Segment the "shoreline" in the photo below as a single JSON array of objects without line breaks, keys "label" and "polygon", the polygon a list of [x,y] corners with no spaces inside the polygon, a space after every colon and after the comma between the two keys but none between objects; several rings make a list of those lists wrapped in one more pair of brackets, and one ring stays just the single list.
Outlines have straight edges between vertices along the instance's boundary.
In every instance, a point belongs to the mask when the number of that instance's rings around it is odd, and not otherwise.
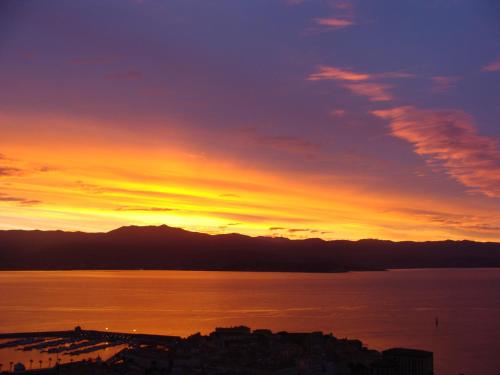
[{"label": "shoreline", "polygon": [[416,270],[477,270],[495,270],[500,269],[500,267],[490,266],[461,266],[459,267],[419,267],[385,268],[361,269],[340,270],[326,271],[294,270],[273,270],[251,269],[241,269],[187,268],[101,268],[15,268],[0,268],[0,272],[62,272],[95,271],[123,272],[128,271],[148,271],[161,272],[165,271],[178,272],[216,272],[239,273],[278,273],[309,274],[337,274],[361,272],[386,272],[393,271]]},{"label": "shoreline", "polygon": [[[421,369],[416,375],[429,375],[433,373],[434,353],[425,350],[395,347],[380,351],[368,348],[360,339],[338,338],[332,334],[319,331],[297,332],[280,331],[276,333],[269,329],[252,329],[242,326],[219,327],[207,334],[195,333],[185,337],[91,330],[85,330],[78,326],[74,330],[35,332],[24,332],[0,334],[0,340],[9,340],[0,343],[0,349],[30,351],[30,369],[23,363],[10,361],[10,371],[34,373],[41,371],[57,374],[62,370],[67,374],[95,373],[127,373],[131,370],[140,370],[133,373],[156,373],[160,374],[181,373],[218,373],[269,374],[278,371],[288,374],[297,373],[316,373],[319,367],[332,374],[338,371],[345,374],[373,373],[390,370],[392,374],[406,370],[406,362],[410,361],[412,367]],[[33,362],[32,355],[36,352],[57,354],[53,367],[52,358],[48,357],[49,366],[42,366],[43,360],[39,361],[40,369],[32,369]],[[120,350],[103,360],[100,351],[119,346]],[[63,356],[78,356],[85,353],[86,359],[61,363]]]}]

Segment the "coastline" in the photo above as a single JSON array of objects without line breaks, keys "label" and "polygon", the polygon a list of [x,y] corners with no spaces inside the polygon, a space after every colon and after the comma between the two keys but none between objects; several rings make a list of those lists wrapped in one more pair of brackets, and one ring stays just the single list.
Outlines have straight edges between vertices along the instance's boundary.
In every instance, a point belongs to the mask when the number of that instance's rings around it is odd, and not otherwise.
[{"label": "coastline", "polygon": [[326,271],[304,270],[257,269],[218,268],[111,268],[107,267],[99,268],[94,267],[92,268],[47,268],[4,268],[0,267],[0,272],[60,272],[83,271],[165,271],[208,272],[225,272],[248,273],[277,273],[332,274],[352,273],[361,272],[383,272],[403,270],[462,270],[460,269],[475,270],[500,269],[500,267],[490,266],[455,266],[445,267],[441,266],[431,267],[419,267],[380,268],[368,268],[358,269],[338,270]]},{"label": "coastline", "polygon": [[[434,353],[422,350],[397,347],[379,351],[368,348],[359,339],[337,338],[331,333],[325,334],[321,331],[305,332],[272,331],[266,328],[253,330],[246,326],[219,327],[207,335],[195,333],[186,337],[90,330],[85,330],[78,326],[74,330],[39,332],[24,332],[0,334],[0,340],[11,340],[0,342],[0,355],[3,349],[30,352],[25,358],[30,367],[20,361],[15,364],[11,360],[9,372],[71,374],[90,373],[94,371],[101,373],[128,373],[132,370],[148,373],[168,374],[173,373],[236,373],[240,374],[301,373],[316,373],[318,368],[325,370],[321,372],[331,374],[388,373],[405,373],[406,368],[420,368],[414,375],[431,375],[434,370]],[[48,367],[42,358],[39,362],[39,369],[33,369],[33,356],[37,352],[53,353],[57,358],[48,357]],[[120,347],[106,358],[102,358],[103,350]],[[82,354],[88,355],[86,359],[80,359]]]}]

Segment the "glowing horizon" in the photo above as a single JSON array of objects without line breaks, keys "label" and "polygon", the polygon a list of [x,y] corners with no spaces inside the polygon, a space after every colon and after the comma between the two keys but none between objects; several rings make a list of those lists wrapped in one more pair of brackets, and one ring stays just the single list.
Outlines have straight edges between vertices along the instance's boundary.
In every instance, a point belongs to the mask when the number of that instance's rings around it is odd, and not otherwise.
[{"label": "glowing horizon", "polygon": [[[96,3],[25,2],[24,6],[8,0],[3,13],[5,34],[0,37],[0,58],[4,68],[0,74],[0,229],[55,229],[103,232],[125,225],[168,225],[201,232],[281,236],[293,238],[423,240],[465,239],[500,242],[500,153],[498,120],[500,109],[496,100],[500,86],[498,42],[500,31],[484,13],[499,11],[494,5],[474,4],[402,5],[395,1],[380,7],[364,2],[337,1],[329,2],[276,1],[251,4],[200,4],[197,12],[177,1],[167,4],[148,0]],[[397,23],[411,16],[430,23],[430,29],[415,36],[411,25]],[[465,51],[455,35],[458,29],[477,43]],[[398,16],[386,13],[388,6],[398,7]],[[432,27],[440,27],[441,33],[432,34]],[[439,24],[447,14],[449,25]],[[261,14],[259,29],[252,28]]]}]

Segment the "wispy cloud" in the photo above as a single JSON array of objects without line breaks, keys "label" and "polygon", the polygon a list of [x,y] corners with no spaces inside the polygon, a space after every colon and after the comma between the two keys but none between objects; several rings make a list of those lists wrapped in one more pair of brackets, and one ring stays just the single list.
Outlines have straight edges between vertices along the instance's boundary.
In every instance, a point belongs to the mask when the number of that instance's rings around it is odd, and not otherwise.
[{"label": "wispy cloud", "polygon": [[355,94],[368,97],[370,101],[379,102],[385,101],[389,101],[393,99],[393,97],[389,90],[393,87],[390,85],[375,83],[354,83],[344,85],[344,87],[348,89]]},{"label": "wispy cloud", "polygon": [[290,233],[305,232],[311,231],[309,229],[301,228],[292,228],[288,229],[289,234]]},{"label": "wispy cloud", "polygon": [[54,168],[46,165],[42,165],[33,163],[26,163],[25,161],[10,157],[0,153],[0,177],[15,176],[24,176],[32,174],[39,173],[49,172],[55,169]]},{"label": "wispy cloud", "polygon": [[9,176],[18,175],[22,173],[21,169],[10,167],[0,166],[0,177],[3,176]]},{"label": "wispy cloud", "polygon": [[433,91],[438,92],[444,92],[449,90],[456,86],[456,84],[463,78],[456,76],[434,76],[433,78],[432,76],[433,87]]},{"label": "wispy cloud", "polygon": [[379,102],[392,100],[393,96],[390,91],[392,85],[377,82],[378,80],[387,79],[410,78],[414,76],[410,73],[397,71],[393,72],[373,73],[363,73],[341,68],[330,66],[319,66],[317,71],[309,75],[307,79],[311,81],[318,81],[329,80],[343,82],[343,87],[357,95],[368,97],[370,101]]},{"label": "wispy cloud", "polygon": [[0,193],[0,202],[8,202],[17,203],[23,205],[33,205],[41,203],[41,201],[32,199],[26,199],[28,198],[10,196]]},{"label": "wispy cloud", "polygon": [[323,65],[318,67],[317,71],[308,75],[308,80],[314,81],[325,80],[350,81],[357,82],[379,79],[402,78],[411,78],[415,76],[410,73],[397,71],[393,72],[371,73],[372,74],[355,72],[349,69],[340,68],[332,66],[327,66]]},{"label": "wispy cloud", "polygon": [[497,59],[497,60],[490,63],[483,67],[482,70],[487,72],[491,72],[500,71],[500,59]]},{"label": "wispy cloud", "polygon": [[355,25],[357,24],[354,20],[354,7],[352,3],[348,1],[331,1],[329,4],[333,11],[333,14],[325,17],[319,17],[314,19],[315,24],[318,29],[310,31],[316,31],[323,32],[325,31],[341,29]]},{"label": "wispy cloud", "polygon": [[331,66],[320,66],[318,70],[308,76],[308,80],[314,81],[327,80],[352,81],[364,81],[368,80],[372,78],[369,74],[363,73],[357,73],[347,69],[343,69]]},{"label": "wispy cloud", "polygon": [[11,165],[13,161],[14,160],[10,158],[3,154],[0,154],[0,162],[1,160],[3,165],[0,165],[0,177],[5,176],[9,176],[20,175],[23,173],[22,169]]},{"label": "wispy cloud", "polygon": [[333,117],[343,117],[347,112],[346,110],[339,108],[337,108],[330,111],[330,115]]},{"label": "wispy cloud", "polygon": [[389,120],[392,135],[412,143],[417,154],[427,157],[429,162],[438,164],[445,168],[446,172],[456,180],[468,188],[470,192],[479,192],[490,197],[500,197],[500,152],[498,139],[479,135],[471,118],[463,112],[458,110],[423,110],[412,107],[400,107],[387,110],[380,110],[372,112],[378,117]]},{"label": "wispy cloud", "polygon": [[430,223],[431,224],[438,224],[447,228],[462,232],[467,231],[486,233],[500,233],[500,226],[495,223],[499,223],[500,217],[498,216],[472,215],[468,214],[459,214],[447,212],[428,210],[405,208],[401,208],[393,211],[402,213]]},{"label": "wispy cloud", "polygon": [[315,19],[315,23],[320,26],[323,26],[328,28],[337,29],[343,28],[354,25],[355,24],[352,20],[344,18],[332,17],[328,17],[330,18],[317,18]]},{"label": "wispy cloud", "polygon": [[352,12],[354,8],[354,6],[352,2],[348,0],[336,0],[330,3],[332,4],[333,8],[347,12]]}]

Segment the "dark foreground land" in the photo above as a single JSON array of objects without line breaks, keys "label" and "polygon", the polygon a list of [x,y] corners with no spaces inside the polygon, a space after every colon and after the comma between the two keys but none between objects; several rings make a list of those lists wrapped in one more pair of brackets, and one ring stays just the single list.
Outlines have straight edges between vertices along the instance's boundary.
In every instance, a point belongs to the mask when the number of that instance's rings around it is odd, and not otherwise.
[{"label": "dark foreground land", "polygon": [[80,269],[141,269],[198,270],[271,271],[309,272],[338,272],[356,270],[376,270],[403,268],[500,267],[500,243],[483,243],[467,241],[397,242],[377,240],[343,241],[326,241],[319,239],[291,240],[286,238],[252,237],[236,234],[212,235],[187,231],[166,226],[152,227],[136,227],[132,226],[117,229],[107,233],[93,233],[50,231],[0,231],[0,270],[57,270]]},{"label": "dark foreground land", "polygon": [[49,368],[29,369],[23,363],[11,364],[9,371],[38,374],[131,374],[289,374],[382,375],[431,375],[433,371],[433,353],[419,350],[396,348],[380,352],[368,349],[359,340],[339,339],[330,334],[326,335],[320,332],[304,333],[272,332],[266,329],[252,331],[247,327],[241,326],[229,328],[218,328],[207,336],[196,334],[184,339],[179,337],[168,336],[118,333],[82,330],[78,327],[73,331],[8,334],[0,335],[0,339],[10,339],[0,345],[0,350],[7,347],[22,350],[42,350],[62,355],[70,353],[76,349],[92,353],[105,346],[123,345],[127,346],[106,361],[97,358],[63,364],[56,363]]}]

